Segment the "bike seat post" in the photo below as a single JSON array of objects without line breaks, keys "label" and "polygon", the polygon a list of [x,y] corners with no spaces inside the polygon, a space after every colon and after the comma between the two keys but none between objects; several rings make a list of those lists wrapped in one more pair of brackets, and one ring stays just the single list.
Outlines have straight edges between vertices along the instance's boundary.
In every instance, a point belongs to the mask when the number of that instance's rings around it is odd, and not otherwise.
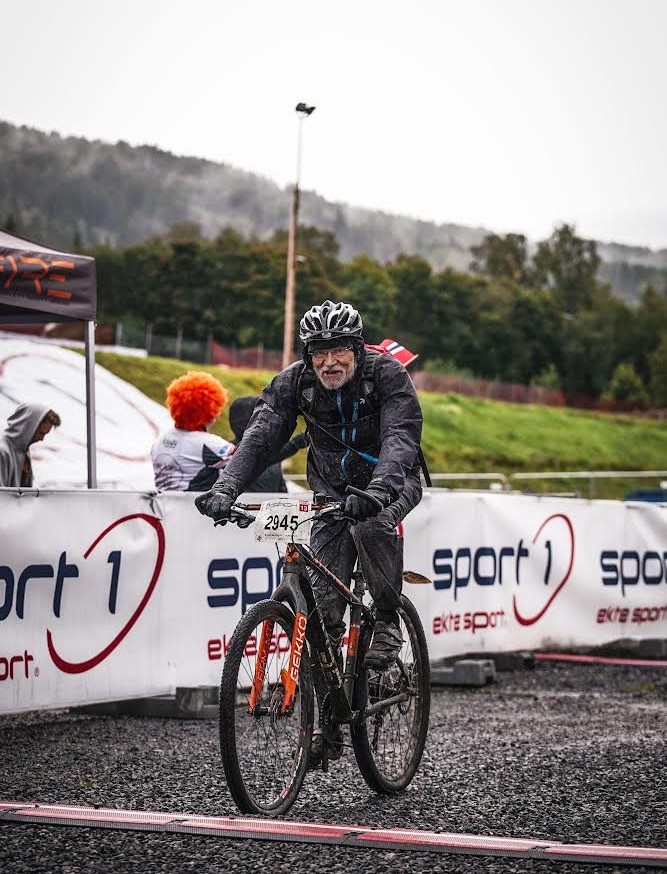
[{"label": "bike seat post", "polygon": [[353,583],[352,592],[362,601],[364,595],[367,590],[366,582],[363,573],[360,569],[356,569],[351,576]]}]

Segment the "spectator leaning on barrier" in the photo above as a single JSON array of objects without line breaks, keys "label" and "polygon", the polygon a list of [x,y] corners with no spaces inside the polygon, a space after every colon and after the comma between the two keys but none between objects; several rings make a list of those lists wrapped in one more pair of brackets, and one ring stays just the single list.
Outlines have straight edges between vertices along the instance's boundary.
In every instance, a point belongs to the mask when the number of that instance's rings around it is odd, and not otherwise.
[{"label": "spectator leaning on barrier", "polygon": [[30,487],[33,483],[33,476],[29,450],[31,445],[44,439],[53,427],[58,427],[61,423],[60,416],[43,403],[21,403],[7,420],[7,427],[0,440],[0,486],[17,487]]},{"label": "spectator leaning on barrier", "polygon": [[[300,434],[288,441],[278,454],[275,460],[266,467],[252,483],[245,487],[244,492],[287,492],[287,486],[282,471],[280,462],[293,455],[298,451],[307,446],[305,434]],[[232,402],[229,409],[229,417],[230,425],[234,434],[234,453],[241,442],[244,433],[249,424],[260,396],[255,395],[241,397]]]},{"label": "spectator leaning on barrier", "polygon": [[215,422],[228,401],[228,394],[219,381],[209,374],[198,371],[192,371],[172,381],[167,390],[167,406],[174,422],[174,426],[161,435],[151,448],[156,487],[161,490],[190,491],[206,491],[216,482],[225,458],[233,447],[230,443],[217,435],[208,433],[207,429]]}]

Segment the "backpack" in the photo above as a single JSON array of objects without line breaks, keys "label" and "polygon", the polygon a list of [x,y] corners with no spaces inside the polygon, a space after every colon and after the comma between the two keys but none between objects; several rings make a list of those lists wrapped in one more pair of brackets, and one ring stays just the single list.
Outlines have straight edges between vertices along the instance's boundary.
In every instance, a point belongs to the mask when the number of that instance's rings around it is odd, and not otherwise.
[{"label": "backpack", "polygon": [[[298,381],[297,393],[298,397],[298,408],[306,423],[325,432],[328,436],[347,450],[351,451],[372,464],[378,464],[378,459],[351,446],[333,434],[326,428],[316,421],[312,415],[317,385],[317,376],[311,368],[304,366]],[[364,417],[370,416],[379,410],[378,396],[375,385],[375,374],[376,364],[382,355],[391,353],[378,347],[372,349],[365,347],[365,356],[364,367],[360,387],[360,401],[364,407]],[[418,459],[428,488],[432,485],[431,479],[421,447],[418,446]],[[341,422],[336,425],[353,426],[355,422]]]}]

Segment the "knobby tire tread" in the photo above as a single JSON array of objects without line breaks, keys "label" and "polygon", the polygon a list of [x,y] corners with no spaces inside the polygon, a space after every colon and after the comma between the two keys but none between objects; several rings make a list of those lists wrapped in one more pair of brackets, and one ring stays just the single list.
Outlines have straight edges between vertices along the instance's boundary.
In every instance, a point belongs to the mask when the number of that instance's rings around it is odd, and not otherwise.
[{"label": "knobby tire tread", "polygon": [[277,816],[285,814],[295,802],[307,772],[308,754],[314,719],[313,686],[308,658],[302,659],[299,677],[299,695],[301,699],[301,731],[304,732],[305,751],[300,766],[294,774],[285,797],[273,805],[265,806],[258,804],[249,792],[244,779],[239,757],[245,754],[237,749],[235,715],[238,676],[242,658],[249,638],[266,619],[273,619],[286,633],[291,641],[295,614],[283,603],[268,600],[254,605],[240,620],[233,634],[225,660],[220,688],[219,725],[221,753],[225,775],[230,792],[240,811],[244,813]]},{"label": "knobby tire tread", "polygon": [[[416,607],[402,594],[400,607],[403,623],[408,633],[410,624],[414,631],[420,656],[420,666],[418,687],[421,707],[419,723],[413,731],[414,745],[409,761],[403,773],[395,779],[390,779],[378,768],[372,748],[366,720],[351,726],[351,737],[357,764],[364,779],[370,788],[381,794],[393,794],[404,790],[411,782],[420,764],[426,742],[430,712],[430,666],[426,638]],[[372,639],[372,629],[367,627],[360,641],[359,652],[361,668],[355,688],[355,709],[365,706],[368,689],[368,669],[363,666],[363,659]]]}]

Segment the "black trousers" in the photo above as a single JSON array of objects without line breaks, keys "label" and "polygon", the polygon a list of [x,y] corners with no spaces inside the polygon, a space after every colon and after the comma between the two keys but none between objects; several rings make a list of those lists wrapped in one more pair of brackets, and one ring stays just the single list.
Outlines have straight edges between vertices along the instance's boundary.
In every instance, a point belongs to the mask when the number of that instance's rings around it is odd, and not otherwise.
[{"label": "black trousers", "polygon": [[[348,586],[357,560],[363,573],[375,605],[380,612],[393,613],[397,609],[402,588],[403,558],[403,540],[396,532],[396,527],[421,500],[422,490],[418,476],[408,477],[403,493],[398,499],[376,516],[353,525],[343,520],[334,522],[317,519],[313,522],[310,544],[318,558],[340,579]],[[316,599],[322,611],[326,627],[332,639],[341,640],[345,631],[344,615],[348,603],[320,574],[310,571]]]}]

